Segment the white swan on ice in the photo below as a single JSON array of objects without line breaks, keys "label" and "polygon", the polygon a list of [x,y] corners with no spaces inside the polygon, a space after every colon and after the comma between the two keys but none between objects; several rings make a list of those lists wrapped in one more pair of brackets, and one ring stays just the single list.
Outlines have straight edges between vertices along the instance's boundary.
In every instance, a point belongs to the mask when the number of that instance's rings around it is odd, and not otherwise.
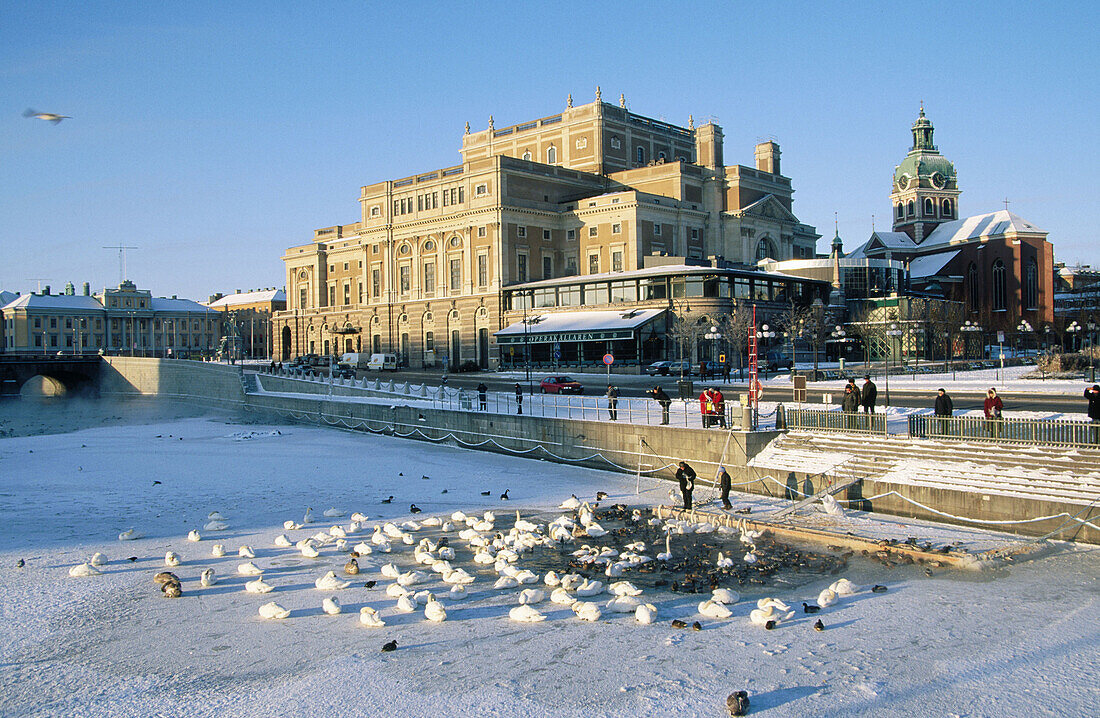
[{"label": "white swan on ice", "polygon": [[108,560],[105,554],[99,552],[95,552],[89,561],[90,564],[97,567],[106,565],[108,564]]},{"label": "white swan on ice", "polygon": [[567,499],[560,504],[558,508],[565,510],[574,510],[580,508],[581,504],[580,500],[575,496],[575,495],[571,495],[569,499]]},{"label": "white swan on ice", "polygon": [[262,575],[263,571],[251,561],[246,563],[238,565],[237,570],[238,574],[249,576],[257,576]]},{"label": "white swan on ice", "polygon": [[521,622],[537,622],[545,620],[546,616],[531,606],[525,604],[512,608],[509,612],[509,616],[510,620]]},{"label": "white swan on ice", "polygon": [[770,622],[774,625],[778,624],[782,621],[790,619],[794,614],[793,610],[783,613],[776,610],[774,605],[770,605],[765,609],[754,609],[750,614],[750,620],[753,624],[765,626]]},{"label": "white swan on ice", "polygon": [[344,516],[345,512],[334,507],[324,511],[323,514],[325,517],[332,518],[339,518]]},{"label": "white swan on ice", "polygon": [[396,609],[398,612],[405,613],[410,613],[417,610],[417,606],[415,601],[410,595],[400,596],[397,602]]},{"label": "white swan on ice", "polygon": [[329,597],[322,600],[322,610],[329,615],[336,615],[341,613],[341,605],[336,597]]},{"label": "white swan on ice", "polygon": [[170,567],[174,567],[178,566],[182,563],[180,556],[176,553],[172,551],[167,551],[165,557],[165,564]]},{"label": "white swan on ice", "polygon": [[132,528],[122,532],[117,536],[120,541],[136,540],[142,538],[142,534],[136,531]]},{"label": "white swan on ice", "polygon": [[256,556],[254,551],[251,546],[246,545],[242,545],[238,551],[238,556],[243,558],[254,559]]},{"label": "white swan on ice", "polygon": [[341,580],[336,576],[335,572],[330,570],[323,576],[315,581],[315,587],[320,590],[337,590],[347,588],[351,582]]},{"label": "white swan on ice", "polygon": [[262,618],[269,619],[284,619],[290,616],[290,611],[286,609],[273,601],[264,605],[259,608],[259,614]]},{"label": "white swan on ice", "polygon": [[635,618],[638,623],[645,625],[650,625],[656,620],[657,614],[657,608],[652,604],[640,604],[635,611]]},{"label": "white swan on ice", "polygon": [[288,548],[293,546],[293,544],[285,534],[280,534],[274,541],[274,545],[278,547]]},{"label": "white swan on ice", "polygon": [[725,605],[711,599],[701,602],[698,606],[698,612],[703,615],[712,618],[718,618],[723,619],[731,617],[732,613]]},{"label": "white swan on ice", "polygon": [[380,571],[383,577],[394,579],[397,579],[401,574],[399,568],[393,563],[388,563],[380,566]]},{"label": "white swan on ice", "polygon": [[565,588],[559,587],[551,592],[550,598],[551,602],[561,605],[572,605],[576,600]]},{"label": "white swan on ice", "polygon": [[226,550],[224,544],[213,544],[211,551],[211,555],[218,558],[226,556]]},{"label": "white swan on ice", "polygon": [[229,525],[222,521],[215,520],[207,523],[203,526],[203,530],[212,532],[217,531],[223,531],[228,529]]},{"label": "white swan on ice", "polygon": [[274,589],[274,586],[265,582],[262,576],[252,581],[246,582],[245,587],[246,592],[256,594],[264,594],[270,592]]},{"label": "white swan on ice", "polygon": [[634,613],[641,603],[638,599],[628,595],[618,595],[608,601],[605,605],[608,610],[617,613]]},{"label": "white swan on ice", "polygon": [[187,540],[191,542],[197,542],[201,540],[201,536],[199,532],[193,529],[189,532],[187,536]]},{"label": "white swan on ice", "polygon": [[611,593],[621,596],[638,596],[642,594],[642,589],[638,588],[628,581],[618,581],[610,585],[609,589]]},{"label": "white swan on ice", "polygon": [[359,620],[360,624],[369,627],[384,627],[385,623],[379,616],[376,610],[368,606],[367,606],[360,609],[360,615]]},{"label": "white swan on ice", "polygon": [[596,622],[601,618],[602,614],[598,605],[592,602],[576,601],[571,605],[571,609],[580,620],[591,622]]},{"label": "white swan on ice", "polygon": [[310,543],[308,542],[301,545],[299,550],[302,556],[308,558],[318,558],[320,554],[318,550]]},{"label": "white swan on ice", "polygon": [[829,607],[837,603],[838,599],[838,595],[834,590],[827,588],[820,592],[817,602],[820,607],[825,608]]},{"label": "white swan on ice", "polygon": [[739,593],[733,590],[726,588],[718,588],[713,590],[711,600],[720,603],[727,605],[731,605],[737,603],[740,599]]},{"label": "white swan on ice", "polygon": [[837,594],[837,596],[844,597],[854,595],[859,591],[858,587],[846,578],[842,578],[831,584],[829,588]]},{"label": "white swan on ice", "polygon": [[74,577],[87,577],[101,575],[102,572],[92,565],[88,563],[84,563],[71,567],[69,570],[69,576]]},{"label": "white swan on ice", "polygon": [[203,570],[200,576],[200,585],[203,587],[208,587],[216,584],[216,578],[214,570],[212,568],[208,568]]},{"label": "white swan on ice", "polygon": [[449,600],[458,601],[466,599],[468,595],[466,588],[460,584],[454,584],[448,593]]},{"label": "white swan on ice", "polygon": [[424,614],[426,619],[432,622],[441,622],[447,619],[447,614],[444,605],[436,600],[433,595],[424,608]]},{"label": "white swan on ice", "polygon": [[575,591],[578,596],[587,597],[595,596],[604,592],[604,585],[599,580],[585,580]]},{"label": "white swan on ice", "polygon": [[519,604],[535,604],[540,603],[546,599],[546,595],[544,591],[540,589],[524,589],[519,593],[518,598]]},{"label": "white swan on ice", "polygon": [[758,599],[756,608],[765,609],[772,605],[776,610],[784,612],[791,610],[790,606],[781,600],[779,599],[769,597]]}]

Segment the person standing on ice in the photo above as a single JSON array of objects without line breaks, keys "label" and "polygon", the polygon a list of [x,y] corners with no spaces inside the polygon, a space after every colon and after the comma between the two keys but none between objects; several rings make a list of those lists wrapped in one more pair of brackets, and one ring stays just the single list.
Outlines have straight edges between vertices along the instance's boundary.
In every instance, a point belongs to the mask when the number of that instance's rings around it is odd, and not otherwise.
[{"label": "person standing on ice", "polygon": [[934,406],[934,416],[941,417],[937,422],[938,433],[942,435],[946,435],[948,431],[949,422],[945,419],[953,415],[953,401],[943,388],[938,388]]},{"label": "person standing on ice", "polygon": [[683,508],[686,510],[692,510],[692,494],[696,477],[696,472],[685,461],[679,461],[676,473],[676,479],[678,480],[680,489],[683,499]]},{"label": "person standing on ice", "polygon": [[860,393],[862,407],[866,413],[873,413],[877,398],[877,387],[871,379],[870,375],[864,375],[865,382]]},{"label": "person standing on ice", "polygon": [[515,392],[517,407],[517,415],[522,415],[522,410],[523,394],[521,385],[517,382],[515,385]]},{"label": "person standing on ice", "polygon": [[718,472],[718,480],[720,491],[720,498],[722,502],[722,509],[727,510],[733,508],[729,498],[731,487],[731,478],[724,466],[720,466]]}]

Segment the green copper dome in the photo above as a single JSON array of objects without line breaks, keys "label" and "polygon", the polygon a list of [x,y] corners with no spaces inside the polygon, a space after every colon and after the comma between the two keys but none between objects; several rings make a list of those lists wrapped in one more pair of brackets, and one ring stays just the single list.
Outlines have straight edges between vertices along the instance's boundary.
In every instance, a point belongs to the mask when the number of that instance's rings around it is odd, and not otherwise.
[{"label": "green copper dome", "polygon": [[894,176],[894,184],[903,191],[917,183],[921,186],[940,188],[955,187],[956,174],[954,165],[940,154],[933,142],[934,127],[931,122],[925,115],[922,104],[919,116],[912,128],[913,144],[906,158],[897,166]]}]

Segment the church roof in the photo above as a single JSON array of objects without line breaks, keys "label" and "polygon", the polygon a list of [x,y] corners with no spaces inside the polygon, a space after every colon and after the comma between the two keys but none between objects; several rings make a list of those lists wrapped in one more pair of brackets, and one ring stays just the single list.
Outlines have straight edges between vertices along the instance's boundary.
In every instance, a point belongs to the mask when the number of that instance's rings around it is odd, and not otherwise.
[{"label": "church roof", "polygon": [[883,248],[890,250],[911,251],[917,246],[905,232],[897,232],[875,231],[865,243],[848,254],[848,258],[868,258],[868,250]]},{"label": "church roof", "polygon": [[936,227],[921,243],[921,248],[961,243],[986,238],[1020,234],[1038,234],[1047,235],[1046,231],[1017,216],[1006,210],[968,217],[944,223]]},{"label": "church roof", "polygon": [[909,271],[911,278],[916,279],[935,276],[952,260],[963,250],[957,250],[942,252],[932,254],[924,255],[914,258],[909,264]]}]

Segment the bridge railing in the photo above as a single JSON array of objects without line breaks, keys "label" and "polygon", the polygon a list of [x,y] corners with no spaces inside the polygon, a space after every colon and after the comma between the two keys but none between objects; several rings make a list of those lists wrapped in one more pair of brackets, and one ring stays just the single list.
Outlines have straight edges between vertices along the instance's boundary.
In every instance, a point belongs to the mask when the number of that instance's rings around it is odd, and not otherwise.
[{"label": "bridge railing", "polygon": [[1096,447],[1100,442],[1100,422],[1088,422],[1042,419],[1006,418],[992,419],[968,416],[947,417],[923,415],[909,415],[908,420],[908,432],[911,437],[922,438],[951,439],[1000,443],[1017,443],[1074,447]]},{"label": "bridge railing", "polygon": [[851,433],[882,434],[887,433],[887,417],[885,413],[856,413],[794,408],[788,408],[783,411],[788,429],[799,431],[833,431]]}]

